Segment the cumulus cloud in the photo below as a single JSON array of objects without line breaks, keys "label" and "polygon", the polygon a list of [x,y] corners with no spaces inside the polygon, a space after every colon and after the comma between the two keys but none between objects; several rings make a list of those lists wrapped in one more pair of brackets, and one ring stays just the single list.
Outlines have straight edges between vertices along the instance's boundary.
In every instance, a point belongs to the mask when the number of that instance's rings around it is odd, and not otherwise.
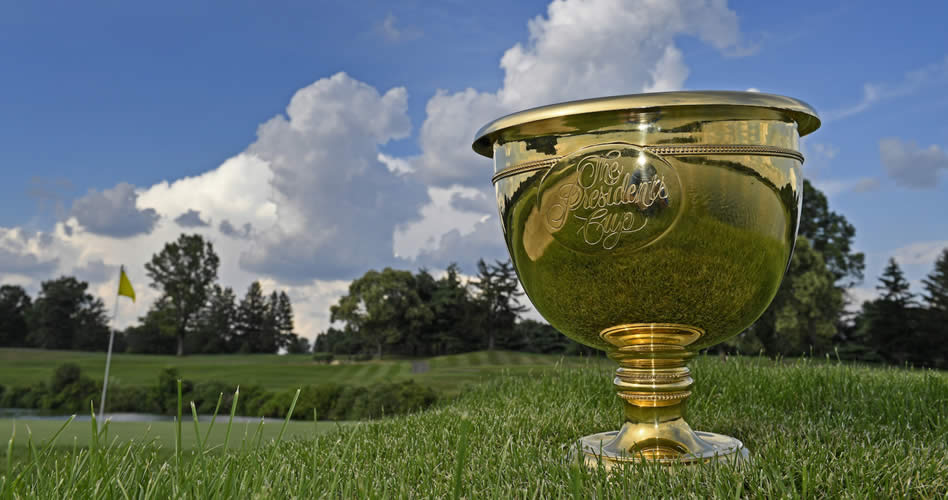
[{"label": "cumulus cloud", "polygon": [[200,213],[198,210],[190,209],[174,219],[175,223],[184,228],[205,227],[209,225],[209,223],[201,219]]},{"label": "cumulus cloud", "polygon": [[452,263],[456,263],[464,270],[469,273],[474,271],[477,260],[482,258],[488,262],[495,260],[506,260],[508,256],[506,248],[503,243],[501,228],[497,217],[485,217],[474,226],[473,230],[466,234],[457,229],[453,229],[441,236],[436,249],[422,249],[417,260],[439,268],[445,268]]},{"label": "cumulus cloud", "polygon": [[97,234],[119,238],[124,238],[151,232],[159,218],[158,213],[153,209],[139,209],[137,205],[138,195],[133,185],[122,182],[111,188],[99,192],[93,189],[86,195],[74,202],[71,212],[77,222],[90,232]]},{"label": "cumulus cloud", "polygon": [[291,280],[308,279],[345,279],[361,275],[366,269],[394,263],[392,229],[417,218],[419,208],[428,201],[426,189],[416,179],[393,172],[379,160],[378,145],[409,136],[411,127],[407,112],[407,91],[399,86],[381,94],[374,88],[340,73],[299,90],[293,97],[284,115],[277,116],[259,127],[257,140],[247,151],[266,163],[273,174],[271,198],[278,208],[277,222],[261,232],[253,247],[240,256],[243,268]]},{"label": "cumulus cloud", "polygon": [[[449,188],[429,188],[428,192],[431,201],[420,209],[420,220],[400,226],[394,235],[395,256],[415,260],[422,251],[432,252],[438,249],[443,235],[448,231],[455,231],[461,237],[473,232],[474,226],[485,218],[482,208],[489,207],[489,212],[496,212],[495,202],[490,198],[489,204],[483,201],[483,194],[480,190],[456,186]],[[433,260],[427,264],[438,265]],[[472,265],[473,261],[464,264]]]},{"label": "cumulus cloud", "polygon": [[942,149],[936,145],[932,145],[927,148],[921,148],[915,141],[902,141],[896,138],[884,138],[879,141],[880,158],[889,176],[894,180],[895,184],[903,187],[921,189],[932,189],[938,184],[939,172],[948,170],[948,154]]},{"label": "cumulus cloud", "polygon": [[118,272],[118,267],[106,264],[102,258],[90,259],[90,260],[84,264],[73,269],[72,273],[79,279],[92,284],[96,284],[112,280],[117,286]]},{"label": "cumulus cloud", "polygon": [[681,35],[693,35],[720,49],[733,46],[739,41],[737,16],[721,2],[683,1],[662,2],[601,0],[588,1],[556,0],[549,5],[546,15],[537,17],[528,22],[529,38],[528,43],[518,43],[506,51],[499,62],[504,74],[503,86],[495,92],[480,92],[470,88],[457,93],[439,92],[426,104],[427,117],[421,129],[419,140],[423,153],[414,163],[419,174],[429,184],[445,187],[455,184],[482,187],[488,183],[489,165],[471,153],[470,146],[477,129],[492,119],[526,108],[568,100],[647,91],[680,90],[689,72],[674,39]]},{"label": "cumulus cloud", "polygon": [[6,248],[0,248],[0,274],[11,274],[31,276],[45,277],[49,275],[57,268],[59,263],[58,259],[54,259],[45,261],[40,260],[36,255],[27,253],[18,253]]},{"label": "cumulus cloud", "polygon": [[[491,163],[471,152],[471,142],[477,129],[491,120],[512,112],[535,106],[576,99],[631,93],[676,90],[682,88],[689,71],[675,39],[683,35],[694,36],[720,50],[737,47],[740,41],[737,15],[719,1],[681,0],[668,2],[603,0],[553,0],[544,14],[528,22],[529,39],[524,43],[517,43],[503,54],[499,64],[505,74],[502,86],[492,93],[471,89],[455,92],[440,91],[427,102],[425,119],[419,134],[420,156],[410,159],[416,175],[429,185],[444,188],[461,186],[479,189],[485,194],[479,200],[494,200],[489,181]],[[499,232],[491,237],[479,229],[472,231],[456,223],[440,227],[446,244],[469,250],[492,240],[495,251],[503,248]],[[489,208],[490,203],[481,203],[477,209],[494,220],[483,222],[483,227],[497,227],[496,208]],[[470,236],[486,238],[466,246],[462,242],[465,228]],[[436,262],[443,260],[429,249],[422,255]],[[477,199],[470,197],[460,203],[462,209],[474,209],[470,202]]]},{"label": "cumulus cloud", "polygon": [[20,228],[0,228],[0,278],[6,281],[12,276],[47,278],[59,267],[60,258],[55,253],[51,247],[55,240],[47,233],[40,233],[28,234]]}]

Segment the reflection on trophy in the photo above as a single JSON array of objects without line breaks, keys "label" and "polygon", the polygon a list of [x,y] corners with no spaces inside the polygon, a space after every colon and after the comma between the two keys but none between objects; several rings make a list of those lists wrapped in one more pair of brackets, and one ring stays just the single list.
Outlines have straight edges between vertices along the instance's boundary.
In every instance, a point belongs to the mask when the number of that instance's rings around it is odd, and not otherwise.
[{"label": "reflection on trophy", "polygon": [[821,125],[815,111],[805,103],[788,97],[746,92],[670,92],[575,101],[528,110],[498,119],[478,131],[473,150],[494,160],[496,194],[506,244],[525,291],[538,311],[558,330],[576,341],[603,350],[619,364],[613,383],[625,409],[622,429],[583,437],[577,446],[589,465],[645,461],[688,463],[747,457],[743,444],[733,437],[692,430],[683,417],[693,381],[686,362],[699,351],[740,333],[762,314],[775,295],[790,259],[797,231],[802,191],[800,137],[814,131]]}]

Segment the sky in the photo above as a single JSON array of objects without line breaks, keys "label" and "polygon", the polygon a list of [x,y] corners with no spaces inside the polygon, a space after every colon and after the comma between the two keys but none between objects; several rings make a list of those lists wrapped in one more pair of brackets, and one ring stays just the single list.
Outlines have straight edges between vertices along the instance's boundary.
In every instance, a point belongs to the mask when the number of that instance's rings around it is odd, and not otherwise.
[{"label": "sky", "polygon": [[381,2],[351,0],[344,2],[12,2],[0,1],[0,283],[23,285],[34,297],[43,281],[62,275],[78,276],[111,308],[120,265],[125,265],[140,300],[120,307],[116,325],[123,328],[144,314],[159,292],[150,288],[143,264],[182,232],[202,234],[221,256],[220,281],[241,296],[255,279],[268,290],[286,290],[293,301],[298,333],[311,338],[328,326],[330,307],[364,271],[386,267],[439,271],[454,261],[470,272],[478,258],[506,258],[490,182],[492,162],[470,151],[474,132],[493,118],[533,106],[584,98],[665,90],[756,90],[799,98],[815,106],[824,121],[821,129],[803,140],[804,173],[856,228],[855,247],[867,255],[866,279],[850,292],[856,302],[873,298],[879,274],[890,256],[898,260],[916,293],[938,254],[948,245],[948,47],[947,2],[802,2],[609,0]]}]

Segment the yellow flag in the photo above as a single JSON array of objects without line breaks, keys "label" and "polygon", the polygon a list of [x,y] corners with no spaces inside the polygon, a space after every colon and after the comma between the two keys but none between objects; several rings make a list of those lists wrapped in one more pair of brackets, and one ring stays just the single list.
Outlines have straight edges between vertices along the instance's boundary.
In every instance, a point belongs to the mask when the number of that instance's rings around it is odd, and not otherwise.
[{"label": "yellow flag", "polygon": [[124,267],[122,267],[120,273],[120,280],[118,290],[118,295],[123,295],[128,297],[135,301],[135,293],[131,284],[125,272],[124,271]]}]

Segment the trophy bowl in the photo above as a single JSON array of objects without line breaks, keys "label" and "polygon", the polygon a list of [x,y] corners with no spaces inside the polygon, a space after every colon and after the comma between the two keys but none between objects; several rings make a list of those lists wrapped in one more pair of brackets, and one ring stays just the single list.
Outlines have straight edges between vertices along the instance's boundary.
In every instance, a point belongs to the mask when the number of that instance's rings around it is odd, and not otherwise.
[{"label": "trophy bowl", "polygon": [[613,383],[625,409],[622,429],[582,437],[576,448],[590,467],[601,463],[609,467],[628,462],[696,463],[719,459],[740,460],[748,455],[739,439],[692,429],[683,417],[693,381],[686,362],[700,350],[719,343],[743,331],[763,313],[775,295],[789,263],[798,228],[802,191],[800,137],[816,130],[821,123],[815,111],[802,100],[761,93],[710,91],[641,94],[576,101],[531,109],[496,119],[478,132],[472,149],[494,160],[493,182],[506,244],[524,290],[538,312],[557,330],[580,343],[603,350],[619,365]]}]

